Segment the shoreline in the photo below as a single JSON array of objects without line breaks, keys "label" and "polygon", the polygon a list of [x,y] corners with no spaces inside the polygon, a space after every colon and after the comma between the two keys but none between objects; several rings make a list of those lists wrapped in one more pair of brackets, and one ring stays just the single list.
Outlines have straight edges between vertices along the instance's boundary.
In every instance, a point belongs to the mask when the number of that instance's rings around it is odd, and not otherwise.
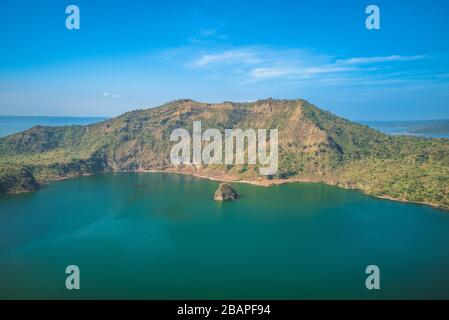
[{"label": "shoreline", "polygon": [[354,188],[323,180],[304,178],[296,178],[284,180],[275,179],[264,182],[259,181],[237,180],[215,177],[211,177],[206,175],[202,175],[189,172],[166,170],[135,170],[133,171],[115,171],[118,172],[157,173],[169,173],[186,175],[208,180],[221,182],[234,183],[241,183],[250,184],[263,187],[268,187],[292,183],[319,183],[344,189],[349,190],[359,191],[365,195],[371,197],[378,199],[398,202],[412,204],[423,205],[442,210],[449,212],[449,208],[425,202],[415,202],[404,199],[395,198],[388,196],[379,196],[371,195],[362,190],[358,188]]},{"label": "shoreline", "polygon": [[[76,178],[76,177],[91,176],[98,174],[109,173],[158,173],[179,174],[212,181],[232,183],[238,183],[249,184],[262,187],[269,187],[279,185],[294,183],[319,183],[344,189],[349,190],[359,191],[365,195],[371,197],[378,199],[419,205],[423,205],[449,212],[449,208],[425,202],[415,202],[404,199],[395,198],[386,195],[380,196],[370,195],[361,189],[342,185],[335,182],[317,179],[305,178],[295,178],[283,180],[278,179],[253,181],[247,180],[238,180],[230,176],[221,176],[215,177],[198,173],[175,170],[159,170],[155,169],[147,170],[140,169],[138,170],[115,170],[92,173],[85,173],[77,175],[71,175],[64,177],[59,177],[52,179],[42,181],[39,185]],[[10,193],[4,193],[7,194],[18,194],[39,191],[40,190],[29,190],[17,191]]]}]

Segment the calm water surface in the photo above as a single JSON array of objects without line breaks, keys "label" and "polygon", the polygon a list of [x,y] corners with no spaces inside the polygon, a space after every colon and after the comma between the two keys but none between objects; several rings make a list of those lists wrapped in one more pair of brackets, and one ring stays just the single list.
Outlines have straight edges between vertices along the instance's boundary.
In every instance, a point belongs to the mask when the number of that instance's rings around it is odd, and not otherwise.
[{"label": "calm water surface", "polygon": [[[0,197],[0,298],[152,298],[161,299],[270,298],[274,299],[333,298],[449,298],[449,213],[424,206],[375,199],[356,192],[318,184],[291,184],[267,188],[241,184],[234,185],[243,198],[233,203],[217,203],[211,199],[219,183],[180,175],[141,173],[118,173],[84,177],[52,183],[36,193]],[[381,290],[374,292],[365,290],[365,267],[372,263],[381,268]],[[81,290],[74,292],[65,289],[65,267],[72,264],[79,265],[81,272]]]}]

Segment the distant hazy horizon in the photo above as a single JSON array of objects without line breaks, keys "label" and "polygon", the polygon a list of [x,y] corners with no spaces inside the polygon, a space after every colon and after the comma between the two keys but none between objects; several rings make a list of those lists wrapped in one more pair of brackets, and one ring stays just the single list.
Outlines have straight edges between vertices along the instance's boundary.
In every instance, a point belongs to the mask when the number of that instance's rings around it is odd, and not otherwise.
[{"label": "distant hazy horizon", "polygon": [[[89,115],[88,113],[79,115],[73,114],[68,114],[64,115],[59,113],[49,114],[42,114],[38,112],[34,114],[20,114],[16,113],[6,114],[2,114],[0,108],[0,117],[20,117],[24,118],[28,117],[43,118],[92,118],[105,119],[117,117],[127,112],[130,112],[138,110],[152,109],[177,100],[192,100],[204,103],[218,104],[231,101],[229,100],[217,101],[201,101],[188,98],[179,98],[163,102],[157,105],[138,106],[126,109],[116,114],[101,114],[97,115],[93,114]],[[400,122],[438,121],[449,120],[449,115],[445,117],[445,116],[430,118],[409,118],[405,117],[392,118],[387,114],[383,114],[383,118],[380,117],[372,119],[366,118],[358,118],[346,117],[343,115],[335,112],[328,108],[315,104],[319,108],[333,113],[337,116],[341,117],[354,122],[361,123]],[[269,99],[269,97],[263,98],[252,100],[247,100],[233,101],[231,102],[238,103],[252,102],[258,100]],[[288,98],[272,98],[275,99],[284,99],[288,100]],[[297,97],[291,99],[302,99]],[[406,115],[409,117],[414,115]],[[313,101],[308,101],[313,104]]]},{"label": "distant hazy horizon", "polygon": [[37,125],[50,126],[82,125],[86,125],[102,121],[108,118],[106,117],[75,117],[45,116],[0,116],[0,138],[9,135],[23,131],[31,128]]},{"label": "distant hazy horizon", "polygon": [[[22,118],[58,118],[65,119],[63,118],[71,119],[75,118],[84,119],[100,119],[99,121],[111,118],[117,117],[127,112],[131,112],[138,109],[130,109],[129,111],[125,111],[119,114],[107,116],[100,115],[96,116],[90,115],[39,115],[40,114],[35,115],[31,114],[21,115],[14,114],[8,115],[10,114],[0,114],[0,117],[7,118],[15,118],[13,117]],[[427,118],[410,120],[398,119],[378,119],[372,120],[360,119],[356,119],[344,118],[346,119],[355,122],[363,124],[368,123],[396,122],[408,122],[410,123],[424,121],[449,121],[449,117],[445,118]],[[155,107],[143,108],[146,109],[157,108]],[[343,117],[337,114],[336,114],[338,117]]]},{"label": "distant hazy horizon", "polygon": [[[36,125],[53,126],[80,125],[87,125],[103,121],[112,118],[110,117],[97,117],[63,116],[22,116],[0,115],[0,138],[29,129]],[[449,129],[445,132],[441,134],[429,133],[415,133],[409,130],[425,125],[430,126],[434,123],[440,123],[445,122],[449,123],[449,119],[431,119],[427,120],[403,121],[402,120],[382,121],[357,121],[353,121],[370,127],[378,130],[386,134],[394,135],[398,135],[402,134],[407,135],[412,135],[425,137],[442,138],[449,138]]]}]

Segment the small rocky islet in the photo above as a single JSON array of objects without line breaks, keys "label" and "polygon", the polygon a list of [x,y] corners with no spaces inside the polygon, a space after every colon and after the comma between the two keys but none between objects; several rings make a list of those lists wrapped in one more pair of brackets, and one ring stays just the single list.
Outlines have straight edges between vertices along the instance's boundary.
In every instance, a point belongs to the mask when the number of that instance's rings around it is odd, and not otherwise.
[{"label": "small rocky islet", "polygon": [[237,193],[229,184],[225,183],[221,183],[215,193],[214,198],[215,201],[233,201],[238,199],[239,197]]}]

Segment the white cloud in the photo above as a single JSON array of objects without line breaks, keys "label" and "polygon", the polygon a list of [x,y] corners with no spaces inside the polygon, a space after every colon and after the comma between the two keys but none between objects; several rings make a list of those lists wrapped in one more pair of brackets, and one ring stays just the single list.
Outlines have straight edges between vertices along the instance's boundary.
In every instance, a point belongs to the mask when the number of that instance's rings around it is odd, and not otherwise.
[{"label": "white cloud", "polygon": [[287,76],[294,74],[295,72],[294,70],[286,68],[278,68],[275,67],[271,68],[257,68],[250,70],[249,74],[252,78],[257,79],[264,79],[280,77]]},{"label": "white cloud", "polygon": [[320,66],[318,67],[299,68],[291,67],[287,67],[261,68],[257,68],[250,70],[249,75],[254,79],[264,79],[284,77],[297,78],[306,78],[321,74],[332,74],[354,70],[356,68],[348,68],[332,66]]},{"label": "white cloud", "polygon": [[107,97],[111,97],[113,99],[117,99],[121,97],[119,94],[106,92],[102,94],[104,95],[102,96]]},{"label": "white cloud", "polygon": [[[430,58],[425,55],[395,55],[363,57],[354,57],[344,58],[316,53],[310,50],[290,48],[281,48],[260,46],[242,47],[228,47],[221,49],[210,49],[206,46],[189,46],[169,50],[161,54],[165,62],[173,62],[178,63],[192,70],[196,70],[215,79],[222,77],[246,84],[272,80],[303,81],[332,84],[345,83],[360,84],[364,81],[371,81],[376,78],[376,83],[382,83],[378,78],[390,81],[408,78],[418,80],[420,70],[415,68],[411,70],[405,70],[406,62]],[[205,30],[204,35],[214,35],[216,30]],[[397,62],[405,62],[399,66]],[[396,75],[399,70],[402,75]]]},{"label": "white cloud", "polygon": [[325,66],[311,67],[304,70],[305,75],[310,75],[327,74],[345,72],[349,71],[358,70],[355,68],[339,67],[332,65],[328,65],[330,66]]},{"label": "white cloud", "polygon": [[348,65],[361,64],[371,64],[375,63],[394,62],[406,61],[421,60],[427,58],[427,56],[425,55],[406,56],[396,55],[391,55],[389,56],[367,57],[360,57],[338,60],[335,62],[338,64],[344,64]]},{"label": "white cloud", "polygon": [[248,50],[228,50],[220,53],[208,54],[203,54],[198,58],[193,61],[192,66],[200,68],[205,67],[213,64],[224,63],[254,64],[260,62],[256,57],[252,51]]}]

